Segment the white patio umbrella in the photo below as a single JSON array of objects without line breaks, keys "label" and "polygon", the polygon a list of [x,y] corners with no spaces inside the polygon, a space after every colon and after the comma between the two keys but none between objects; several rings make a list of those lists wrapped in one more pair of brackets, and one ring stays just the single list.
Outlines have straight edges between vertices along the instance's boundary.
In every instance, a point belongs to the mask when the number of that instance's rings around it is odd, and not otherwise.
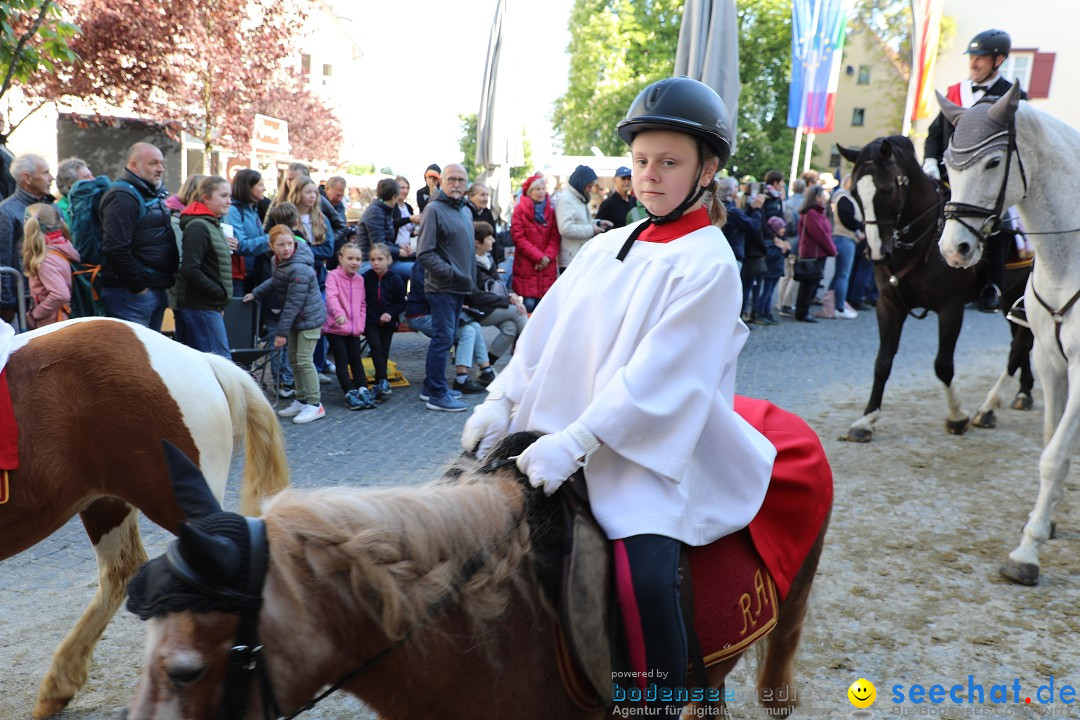
[{"label": "white patio umbrella", "polygon": [[686,76],[698,80],[714,89],[723,100],[731,119],[731,148],[734,155],[736,140],[736,127],[740,86],[736,0],[686,0],[677,47],[674,76]]},{"label": "white patio umbrella", "polygon": [[520,46],[514,40],[513,18],[509,10],[509,0],[498,0],[489,40],[480,104],[477,120],[477,140],[475,161],[482,175],[476,180],[485,182],[491,189],[491,207],[496,217],[508,222],[512,207],[512,189],[510,185],[510,168],[524,165],[523,133],[514,92],[516,84],[514,74],[515,67],[511,56],[515,47]]}]

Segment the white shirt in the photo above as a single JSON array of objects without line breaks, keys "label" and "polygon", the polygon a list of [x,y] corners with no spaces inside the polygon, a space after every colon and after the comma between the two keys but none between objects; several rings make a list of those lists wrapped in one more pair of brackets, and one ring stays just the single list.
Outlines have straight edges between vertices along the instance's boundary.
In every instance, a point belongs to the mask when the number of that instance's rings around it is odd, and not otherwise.
[{"label": "white shirt", "polygon": [[585,470],[593,512],[611,540],[649,532],[675,538],[691,545],[703,545],[746,526],[760,508],[770,477],[775,448],[733,410],[736,359],[749,333],[739,318],[743,293],[735,258],[721,231],[711,225],[665,244],[636,241],[623,263],[615,256],[636,224],[602,234],[588,242],[540,303],[519,339],[511,362],[494,382],[516,406],[509,430],[559,431],[577,419],[605,443],[588,458]]}]

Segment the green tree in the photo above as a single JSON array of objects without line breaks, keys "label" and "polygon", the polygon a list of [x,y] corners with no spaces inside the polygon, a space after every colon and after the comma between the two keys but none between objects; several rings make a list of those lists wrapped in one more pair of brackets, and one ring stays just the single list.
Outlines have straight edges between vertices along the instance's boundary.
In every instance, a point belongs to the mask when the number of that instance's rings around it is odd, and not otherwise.
[{"label": "green tree", "polygon": [[479,176],[475,160],[477,144],[477,113],[459,114],[462,135],[459,140],[459,147],[463,155],[462,164],[466,171],[469,178],[473,179]]},{"label": "green tree", "polygon": [[575,0],[569,22],[571,32],[569,85],[566,93],[556,101],[552,123],[567,154],[589,155],[594,145],[610,156],[625,153],[625,146],[614,129],[637,94],[651,82],[672,75],[684,0]]},{"label": "green tree", "polygon": [[[572,30],[570,72],[568,91],[557,100],[553,120],[566,153],[588,155],[594,145],[610,156],[625,153],[625,146],[614,130],[635,97],[648,83],[673,75],[683,0],[576,0],[569,23]],[[768,169],[788,166],[794,135],[792,129],[785,127],[791,58],[791,5],[789,0],[739,0],[738,11],[740,46],[740,72],[743,83],[740,99],[736,156],[731,160],[732,173],[763,173]]]},{"label": "green tree", "polygon": [[[42,76],[55,73],[57,63],[70,63],[78,58],[67,43],[80,31],[77,26],[63,21],[61,9],[54,0],[0,0],[0,99],[6,94],[14,82],[27,90],[31,100],[31,113],[45,104],[46,100],[39,98],[35,90]],[[0,127],[0,145],[26,117],[6,128]]]},{"label": "green tree", "polygon": [[[475,160],[477,144],[477,114],[459,114],[462,134],[459,140],[459,147],[463,155],[462,164],[466,170],[469,178],[474,179],[480,176],[483,170],[477,166]],[[531,174],[533,163],[531,144],[523,129],[523,150],[524,164],[519,167],[511,167],[510,172],[511,179],[515,186],[519,184]]]},{"label": "green tree", "polygon": [[729,164],[731,174],[737,176],[752,174],[760,178],[770,169],[783,170],[789,166],[794,139],[794,130],[786,125],[791,66],[791,4],[789,0],[741,0],[738,5],[740,73],[742,84],[738,110],[736,153]]}]

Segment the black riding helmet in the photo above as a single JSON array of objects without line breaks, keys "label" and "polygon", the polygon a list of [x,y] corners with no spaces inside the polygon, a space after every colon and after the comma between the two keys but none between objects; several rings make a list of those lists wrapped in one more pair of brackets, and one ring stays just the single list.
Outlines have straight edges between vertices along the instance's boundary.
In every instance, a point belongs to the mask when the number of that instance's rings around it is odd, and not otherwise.
[{"label": "black riding helmet", "polygon": [[[619,122],[616,129],[622,139],[630,146],[637,132],[648,130],[664,130],[685,133],[701,140],[716,153],[720,160],[719,167],[724,167],[730,157],[730,122],[728,112],[722,100],[711,87],[687,77],[675,77],[658,81],[645,88],[635,99],[623,120]],[[661,224],[675,219],[702,196],[706,188],[699,187],[696,192],[692,192],[677,209],[662,217],[650,215],[653,224]],[[700,167],[704,167],[704,157]]]},{"label": "black riding helmet", "polygon": [[984,56],[1009,56],[1011,49],[1011,38],[1004,30],[990,29],[979,33],[970,41],[964,54],[968,54]]}]

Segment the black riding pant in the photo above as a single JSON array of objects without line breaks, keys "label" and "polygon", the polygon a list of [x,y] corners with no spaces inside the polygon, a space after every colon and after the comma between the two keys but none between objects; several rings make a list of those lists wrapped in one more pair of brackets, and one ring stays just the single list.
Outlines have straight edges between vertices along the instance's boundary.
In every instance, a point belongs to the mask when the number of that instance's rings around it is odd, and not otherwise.
[{"label": "black riding pant", "polygon": [[[618,594],[632,670],[638,673],[645,672],[646,697],[651,697],[647,685],[652,684],[658,688],[685,689],[688,657],[688,645],[681,604],[679,567],[682,542],[660,535],[637,535],[616,542],[616,566]],[[678,717],[681,703],[657,701],[649,705],[664,708],[667,714],[659,717]]]}]

